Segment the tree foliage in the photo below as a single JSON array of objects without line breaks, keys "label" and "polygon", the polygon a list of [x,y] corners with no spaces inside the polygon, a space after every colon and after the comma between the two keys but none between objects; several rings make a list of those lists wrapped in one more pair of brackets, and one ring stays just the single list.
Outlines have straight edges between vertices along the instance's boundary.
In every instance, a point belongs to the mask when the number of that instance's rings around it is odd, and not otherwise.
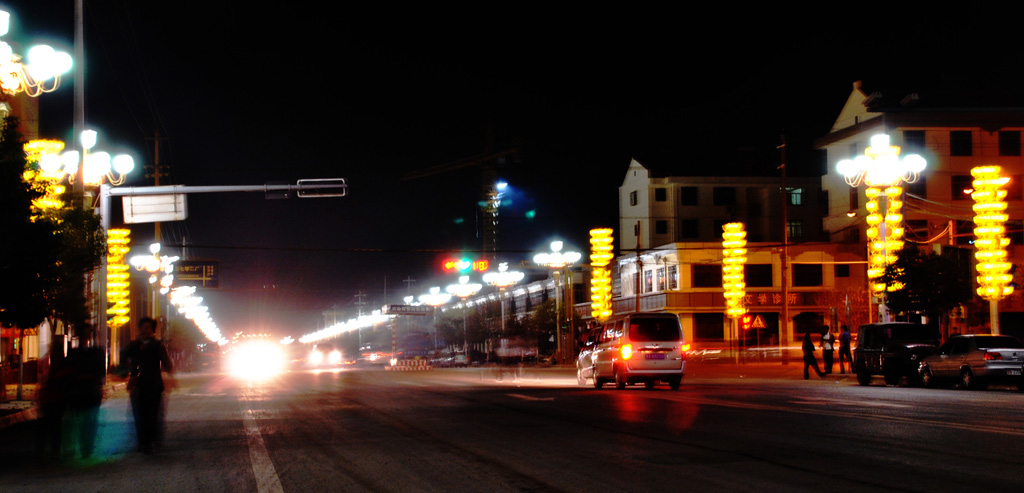
[{"label": "tree foliage", "polygon": [[[77,328],[84,327],[90,319],[85,277],[99,266],[106,250],[106,242],[99,218],[92,211],[73,206],[61,208],[32,221],[32,201],[40,196],[40,190],[25,183],[23,177],[38,171],[38,164],[26,162],[23,137],[17,132],[18,119],[10,117],[5,119],[0,138],[0,230],[4,231],[6,240],[0,243],[0,274],[4,282],[0,283],[0,316],[3,322],[29,327],[39,324],[47,316]],[[65,204],[80,204],[82,199],[67,192],[61,197]]]},{"label": "tree foliage", "polygon": [[0,137],[0,228],[4,238],[0,243],[0,323],[22,327],[31,327],[39,324],[47,314],[45,294],[47,271],[57,247],[58,241],[50,224],[45,222],[34,222],[30,220],[32,200],[37,199],[40,194],[26,186],[22,178],[27,165],[23,148],[24,142],[17,130],[18,120],[15,116],[4,119]]},{"label": "tree foliage", "polygon": [[888,267],[884,279],[887,284],[902,283],[904,288],[887,293],[886,304],[891,311],[899,313],[922,312],[936,320],[946,315],[959,304],[970,301],[973,297],[970,273],[970,256],[964,250],[953,248],[944,249],[943,255],[933,252],[923,253],[920,249],[908,246],[901,251],[896,262]]}]

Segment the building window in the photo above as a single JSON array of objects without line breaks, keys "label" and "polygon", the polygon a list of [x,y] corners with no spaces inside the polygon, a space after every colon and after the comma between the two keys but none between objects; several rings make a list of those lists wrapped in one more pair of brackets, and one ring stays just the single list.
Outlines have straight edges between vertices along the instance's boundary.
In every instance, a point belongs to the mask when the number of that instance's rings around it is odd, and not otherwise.
[{"label": "building window", "polygon": [[653,277],[654,273],[653,270],[646,270],[644,274],[644,292],[648,293],[653,291]]},{"label": "building window", "polygon": [[722,287],[722,268],[720,265],[698,264],[693,264],[693,287],[698,288],[718,288]]},{"label": "building window", "polygon": [[655,234],[663,235],[668,233],[668,220],[655,220]]},{"label": "building window", "polygon": [[655,201],[660,202],[667,201],[667,188],[655,188]]},{"label": "building window", "polygon": [[788,204],[794,206],[798,206],[803,204],[803,196],[804,190],[801,188],[789,188],[788,191]]},{"label": "building window", "polygon": [[666,268],[659,268],[656,273],[657,291],[666,291],[666,278],[665,280]]},{"label": "building window", "polygon": [[850,264],[835,264],[834,275],[838,278],[846,278],[850,277]]},{"label": "building window", "polygon": [[971,194],[973,191],[973,177],[969,175],[953,175],[951,178],[951,194],[952,200],[971,200]]},{"label": "building window", "polygon": [[699,219],[681,219],[680,237],[683,239],[695,239],[699,237]]},{"label": "building window", "polygon": [[802,221],[789,221],[787,224],[788,235],[790,239],[799,239],[803,237]]},{"label": "building window", "polygon": [[1021,156],[1021,135],[1020,131],[999,131],[999,156]]},{"label": "building window", "polygon": [[919,177],[918,180],[912,183],[908,183],[904,184],[905,192],[908,194],[916,196],[920,198],[927,198],[927,192],[926,179],[923,177]]},{"label": "building window", "polygon": [[823,270],[821,264],[792,264],[793,278],[793,287],[815,287],[823,285]]},{"label": "building window", "polygon": [[919,152],[925,148],[925,130],[905,130],[903,133],[903,144],[906,150]]},{"label": "building window", "polygon": [[972,143],[972,131],[950,131],[950,156],[972,156],[973,152]]},{"label": "building window", "polygon": [[694,313],[694,339],[700,341],[719,341],[724,340],[724,314],[720,313]]},{"label": "building window", "polygon": [[714,187],[713,192],[713,205],[720,206],[727,206],[734,205],[736,201],[736,189],[733,187]]},{"label": "building window", "polygon": [[723,226],[731,221],[721,220],[714,220],[714,230],[716,237],[716,239],[720,239],[722,234],[724,231]]},{"label": "building window", "polygon": [[634,192],[630,192],[629,198],[630,206],[636,206],[638,203],[638,192],[636,191],[632,191]]},{"label": "building window", "polygon": [[956,245],[971,245],[974,238],[974,232],[973,234],[974,225],[973,221],[969,221],[955,220],[955,228],[954,237]]},{"label": "building window", "polygon": [[745,282],[748,287],[773,287],[773,269],[772,264],[749,264],[745,266]]},{"label": "building window", "polygon": [[678,289],[678,265],[672,265],[668,267],[668,290],[674,290]]},{"label": "building window", "polygon": [[694,206],[698,205],[698,187],[682,187],[680,190],[680,204],[686,206]]},{"label": "building window", "polygon": [[1024,245],[1024,221],[1016,220],[1006,221],[1005,226],[1006,234],[1010,239],[1012,245]]}]

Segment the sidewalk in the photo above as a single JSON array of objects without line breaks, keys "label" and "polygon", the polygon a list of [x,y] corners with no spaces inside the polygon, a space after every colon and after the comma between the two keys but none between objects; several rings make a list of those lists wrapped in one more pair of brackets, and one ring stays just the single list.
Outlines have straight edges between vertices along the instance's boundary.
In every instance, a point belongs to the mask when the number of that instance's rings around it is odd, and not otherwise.
[{"label": "sidewalk", "polygon": [[[17,384],[8,384],[6,388],[7,398],[6,402],[0,402],[0,429],[19,423],[36,419],[40,416],[36,402],[38,384],[23,384],[23,400],[15,400],[17,393]],[[109,375],[104,388],[104,399],[127,398],[126,380]]]}]

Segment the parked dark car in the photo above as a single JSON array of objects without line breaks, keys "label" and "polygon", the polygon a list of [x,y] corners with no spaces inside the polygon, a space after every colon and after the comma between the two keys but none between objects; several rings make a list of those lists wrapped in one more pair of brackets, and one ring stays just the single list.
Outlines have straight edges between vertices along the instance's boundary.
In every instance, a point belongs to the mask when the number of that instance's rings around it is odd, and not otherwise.
[{"label": "parked dark car", "polygon": [[914,323],[891,322],[864,325],[859,328],[856,347],[854,351],[854,367],[860,385],[869,385],[873,375],[883,375],[886,385],[897,385],[902,377],[906,377],[908,385],[916,385],[920,383],[919,365],[922,360],[936,352],[940,341],[940,333],[937,327]]},{"label": "parked dark car", "polygon": [[1024,346],[1016,339],[1009,336],[980,334],[982,335],[963,335],[950,337],[939,349],[937,353],[927,358],[921,363],[920,372],[925,386],[932,387],[943,382],[955,382],[963,389],[984,389],[990,382],[1014,383],[1020,389],[1024,391]]}]

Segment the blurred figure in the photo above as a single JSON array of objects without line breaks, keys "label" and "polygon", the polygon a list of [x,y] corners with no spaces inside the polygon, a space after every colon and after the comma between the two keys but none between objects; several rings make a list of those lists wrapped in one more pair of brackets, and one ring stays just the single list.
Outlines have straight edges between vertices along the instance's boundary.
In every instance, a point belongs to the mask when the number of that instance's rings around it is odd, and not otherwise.
[{"label": "blurred figure", "polygon": [[849,327],[845,323],[842,327],[842,331],[840,337],[839,362],[841,374],[845,373],[844,366],[844,361],[849,365],[851,373],[853,372],[853,361],[851,351],[851,346],[852,338]]},{"label": "blurred figure", "polygon": [[814,354],[815,348],[811,338],[810,332],[806,332],[802,348],[803,352],[804,368],[803,372],[805,380],[809,379],[809,368],[813,367],[819,377],[824,377],[825,374],[819,369],[816,358]]},{"label": "blurred figure", "polygon": [[823,357],[823,373],[827,375],[832,373],[834,361],[834,347],[835,337],[833,334],[829,325],[824,325],[820,343]]},{"label": "blurred figure", "polygon": [[77,436],[80,452],[83,459],[90,459],[93,453],[98,423],[98,412],[102,402],[106,373],[106,359],[103,349],[92,344],[92,328],[87,326],[79,336],[80,346],[70,350],[67,358],[70,371],[68,393],[68,406]]},{"label": "blurred figure", "polygon": [[60,460],[62,453],[62,431],[63,421],[68,399],[68,387],[71,374],[71,369],[63,353],[63,339],[55,339],[47,356],[40,360],[40,379],[41,385],[38,395],[38,402],[40,413],[38,432],[38,450],[41,459]]},{"label": "blurred figure", "polygon": [[136,428],[140,452],[152,454],[154,446],[160,446],[162,438],[162,426],[161,419],[163,394],[165,387],[162,375],[163,370],[173,376],[173,368],[164,344],[154,337],[158,326],[156,320],[147,317],[141,319],[138,326],[139,338],[131,343],[125,350],[130,370],[128,386]]}]

